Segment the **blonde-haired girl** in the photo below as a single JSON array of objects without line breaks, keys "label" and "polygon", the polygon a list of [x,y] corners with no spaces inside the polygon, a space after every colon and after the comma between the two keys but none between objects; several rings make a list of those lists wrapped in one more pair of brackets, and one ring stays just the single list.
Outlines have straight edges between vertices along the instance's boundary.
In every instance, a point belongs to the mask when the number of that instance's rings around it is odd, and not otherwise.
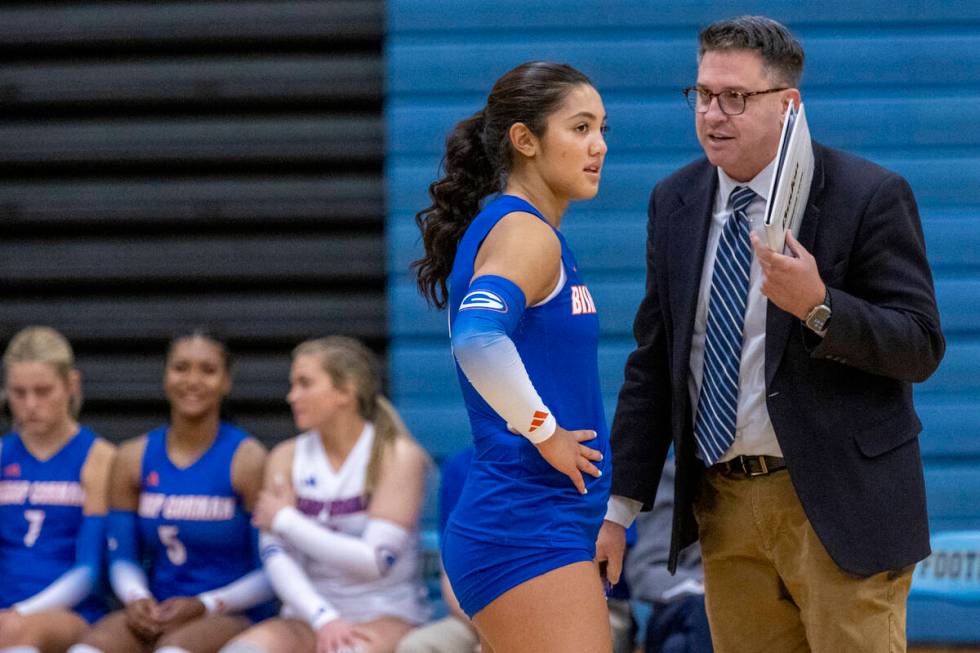
[{"label": "blonde-haired girl", "polygon": [[380,377],[374,355],[362,343],[349,338],[335,336],[304,342],[294,350],[288,398],[295,422],[304,433],[279,445],[268,457],[263,488],[253,518],[264,533],[262,551],[266,572],[285,606],[280,616],[257,625],[225,647],[222,653],[339,653],[343,652],[382,653],[393,651],[399,639],[428,616],[419,579],[417,523],[423,499],[428,456],[411,437],[392,405],[380,393]]},{"label": "blonde-haired girl", "polygon": [[13,337],[3,356],[5,398],[13,417],[14,428],[0,439],[0,641],[0,649],[29,653],[61,653],[87,630],[89,623],[105,613],[105,601],[95,590],[101,576],[107,502],[107,477],[116,451],[113,446],[76,421],[81,405],[81,381],[70,343],[54,329],[39,326],[23,329]]}]

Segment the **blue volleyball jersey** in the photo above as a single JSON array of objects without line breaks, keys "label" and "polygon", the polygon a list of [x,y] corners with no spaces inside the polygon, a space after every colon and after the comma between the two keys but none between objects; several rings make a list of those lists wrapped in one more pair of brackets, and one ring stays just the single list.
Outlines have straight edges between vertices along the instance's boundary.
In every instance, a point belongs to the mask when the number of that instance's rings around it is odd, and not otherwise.
[{"label": "blue volleyball jersey", "polygon": [[[534,387],[561,427],[568,430],[592,429],[598,433],[596,439],[583,443],[603,453],[603,461],[594,463],[604,474],[598,478],[583,474],[589,494],[580,495],[568,477],[551,467],[527,439],[509,432],[505,421],[483,400],[457,364],[457,371],[474,438],[475,454],[459,501],[451,516],[448,527],[468,536],[500,544],[586,548],[592,549],[605,512],[611,480],[611,460],[608,431],[600,389],[597,354],[599,327],[597,309],[562,233],[555,231],[561,245],[561,261],[566,279],[558,294],[538,307],[527,307],[511,337]],[[515,196],[502,195],[490,202],[471,223],[458,246],[449,284],[449,313],[450,331],[473,276],[476,254],[487,235],[502,217],[515,211],[528,212],[548,222],[531,204]]]},{"label": "blue volleyball jersey", "polygon": [[[4,436],[0,448],[0,580],[0,608],[7,608],[40,592],[74,566],[76,562],[76,540],[83,521],[84,492],[80,481],[82,469],[97,435],[83,426],[55,455],[44,461],[36,459],[24,445],[19,434],[13,431]],[[90,620],[104,611],[105,604],[101,597],[92,595],[74,608]]]},{"label": "blue volleyball jersey", "polygon": [[241,442],[250,436],[242,430],[222,422],[212,446],[194,463],[182,469],[172,463],[166,451],[167,426],[157,428],[148,434],[141,467],[141,488],[137,518],[141,556],[149,562],[149,590],[159,602],[174,596],[191,596],[223,586],[240,578],[258,567],[250,523],[231,479],[232,460]]}]

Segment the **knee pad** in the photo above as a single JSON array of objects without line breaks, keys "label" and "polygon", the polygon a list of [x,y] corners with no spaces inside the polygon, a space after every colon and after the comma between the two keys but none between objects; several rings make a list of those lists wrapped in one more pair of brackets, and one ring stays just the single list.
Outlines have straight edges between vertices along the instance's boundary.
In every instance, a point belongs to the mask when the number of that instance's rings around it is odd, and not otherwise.
[{"label": "knee pad", "polygon": [[11,646],[13,647],[0,648],[0,653],[40,653],[40,650],[38,648],[31,646]]},{"label": "knee pad", "polygon": [[192,653],[184,648],[169,645],[165,645],[165,646],[157,648],[154,653]]},{"label": "knee pad", "polygon": [[66,653],[105,653],[97,648],[86,644],[75,644],[68,649]]}]

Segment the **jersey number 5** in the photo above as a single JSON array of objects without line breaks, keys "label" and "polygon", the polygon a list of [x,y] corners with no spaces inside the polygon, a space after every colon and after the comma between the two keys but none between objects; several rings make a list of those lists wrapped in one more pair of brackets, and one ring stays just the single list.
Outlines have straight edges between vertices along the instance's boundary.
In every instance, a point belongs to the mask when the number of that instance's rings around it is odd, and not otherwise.
[{"label": "jersey number 5", "polygon": [[40,534],[43,523],[46,516],[44,510],[25,510],[24,516],[29,525],[28,529],[24,537],[24,545],[29,548],[35,544]]},{"label": "jersey number 5", "polygon": [[186,562],[187,554],[185,546],[178,538],[178,526],[167,525],[169,526],[158,526],[158,532],[159,538],[166,548],[167,557],[173,565],[178,566],[182,565]]}]

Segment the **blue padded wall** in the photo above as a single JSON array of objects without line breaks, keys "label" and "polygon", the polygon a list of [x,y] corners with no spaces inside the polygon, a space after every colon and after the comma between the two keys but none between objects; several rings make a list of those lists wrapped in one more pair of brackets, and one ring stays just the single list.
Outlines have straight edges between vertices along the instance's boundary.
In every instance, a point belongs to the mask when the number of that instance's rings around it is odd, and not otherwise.
[{"label": "blue padded wall", "polygon": [[[785,23],[801,38],[808,58],[801,89],[815,139],[863,155],[906,176],[919,200],[948,346],[945,362],[931,380],[917,388],[917,404],[925,426],[923,438],[932,531],[980,527],[980,318],[973,312],[980,304],[980,136],[974,111],[980,100],[980,3],[965,0],[936,3],[859,0],[803,3],[702,0],[655,2],[572,0],[555,1],[389,0],[386,51],[386,93],[390,355],[392,392],[413,431],[437,458],[468,444],[469,435],[448,347],[444,314],[426,309],[407,267],[421,252],[413,215],[428,204],[427,186],[437,175],[445,137],[453,124],[481,106],[495,78],[529,58],[565,61],[588,73],[604,97],[610,126],[609,151],[598,198],[572,207],[562,223],[599,308],[603,334],[600,361],[608,414],[611,420],[625,359],[632,347],[631,322],[644,285],[645,205],[651,186],[674,169],[700,155],[690,113],[679,90],[696,79],[696,31],[718,17],[761,12]],[[946,609],[941,604],[913,601],[909,631],[916,640],[964,640],[979,634],[976,626],[962,630],[939,616]]]}]

